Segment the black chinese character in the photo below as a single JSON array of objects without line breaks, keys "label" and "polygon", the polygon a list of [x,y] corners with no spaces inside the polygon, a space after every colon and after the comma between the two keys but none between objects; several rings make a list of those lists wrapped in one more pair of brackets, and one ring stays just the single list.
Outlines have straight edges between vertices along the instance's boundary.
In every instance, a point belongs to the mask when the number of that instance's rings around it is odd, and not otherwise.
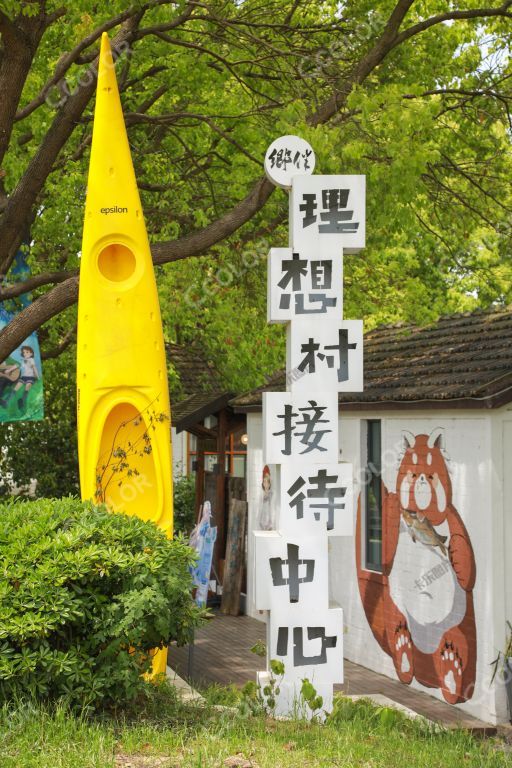
[{"label": "black chinese character", "polygon": [[332,288],[332,260],[313,260],[311,263],[311,280],[312,288],[316,290],[324,290]]},{"label": "black chinese character", "polygon": [[299,206],[299,210],[304,213],[303,220],[303,228],[305,228],[316,222],[317,217],[316,213],[317,205],[315,193],[303,193],[303,203]]},{"label": "black chinese character", "polygon": [[[337,350],[338,354],[338,362],[337,377],[339,382],[347,381],[349,378],[348,351],[357,349],[357,343],[348,343],[348,329],[339,329],[338,334],[338,345],[327,345],[323,348],[326,350]],[[325,358],[329,368],[333,368],[334,364],[334,356],[328,354]],[[325,356],[321,353],[318,354],[319,359],[323,360]]]},{"label": "black chinese character", "polygon": [[301,290],[302,277],[306,277],[308,270],[308,261],[305,259],[300,259],[299,253],[292,253],[292,259],[283,259],[282,264],[282,272],[285,273],[277,285],[284,290],[292,282],[291,289],[293,292]]},{"label": "black chinese character", "polygon": [[[297,545],[287,544],[287,553],[288,556],[286,560],[276,557],[270,559],[270,563],[273,585],[278,586],[288,585],[289,589],[289,598],[291,603],[297,603],[299,600],[299,585],[303,583],[309,583],[313,581],[314,576],[315,564],[315,560],[299,560],[299,548]],[[299,578],[299,568],[302,564],[306,566],[306,575]],[[288,577],[284,578],[283,571],[283,566],[288,566]]]},{"label": "black chinese character", "polygon": [[[315,656],[305,656],[304,653],[303,627],[293,627],[293,666],[297,667],[313,665],[322,665],[327,663],[327,648],[336,648],[337,642],[337,636],[326,636],[326,631],[325,627],[307,627],[307,635],[309,640],[321,639],[321,650],[319,654]],[[277,656],[287,656],[288,644],[289,631],[288,627],[279,627],[278,634],[276,652]]]},{"label": "black chinese character", "polygon": [[[334,514],[336,510],[341,510],[345,508],[345,502],[341,501],[337,503],[336,499],[344,499],[346,492],[346,487],[340,486],[328,488],[329,485],[335,485],[338,481],[338,475],[327,475],[326,470],[320,468],[316,476],[307,477],[309,485],[306,496],[302,490],[307,483],[301,475],[287,491],[288,495],[292,497],[289,506],[295,508],[297,519],[302,519],[304,515],[304,503],[306,498],[313,499],[323,499],[324,503],[315,503],[310,505],[312,509],[327,510],[327,530],[333,530],[334,526]],[[314,519],[320,521],[320,512],[314,512]]]},{"label": "black chinese character", "polygon": [[[283,274],[277,286],[283,290],[288,289],[295,294],[295,315],[320,314],[325,314],[328,307],[337,307],[337,297],[330,297],[323,293],[303,293],[302,278],[307,278],[309,267],[311,287],[313,291],[324,291],[332,288],[332,260],[314,260],[310,262],[306,259],[301,259],[299,253],[293,253],[291,259],[283,259],[281,263],[281,270]],[[283,293],[280,298],[279,308],[285,310],[289,310],[291,302],[291,293]],[[305,304],[307,295],[308,305]]]},{"label": "black chinese character", "polygon": [[320,424],[328,424],[330,420],[321,418],[324,414],[327,406],[318,406],[316,401],[309,399],[310,407],[298,408],[303,416],[303,420],[297,422],[296,426],[304,426],[304,431],[295,433],[297,437],[301,437],[300,442],[307,447],[300,454],[308,453],[315,450],[326,451],[325,447],[320,445],[323,436],[333,431],[332,429],[314,430]]},{"label": "black chinese character", "polygon": [[325,355],[326,350],[338,350],[338,360],[337,377],[339,382],[347,381],[349,377],[348,350],[357,348],[357,343],[348,343],[348,329],[339,329],[338,337],[339,341],[337,345],[328,345],[324,346],[324,352],[320,352],[321,345],[315,341],[313,337],[309,337],[308,342],[301,344],[301,353],[305,355],[298,367],[298,371],[316,374],[316,359],[326,362],[329,369],[334,369],[335,355]]},{"label": "black chinese character", "polygon": [[320,349],[321,345],[315,342],[314,338],[310,337],[307,343],[301,345],[301,353],[306,355],[298,366],[298,371],[305,372],[307,368],[308,373],[316,373],[316,362],[315,353]]},{"label": "black chinese character", "polygon": [[284,414],[278,416],[279,419],[283,419],[284,426],[282,431],[273,433],[273,436],[279,436],[284,435],[285,448],[280,452],[284,455],[291,455],[292,436],[294,428],[293,421],[299,414],[293,412],[293,407],[289,404],[285,404],[285,409]]},{"label": "black chinese character", "polygon": [[[273,433],[273,436],[279,436],[284,435],[284,449],[280,450],[283,455],[291,456],[292,444],[292,436],[301,437],[300,442],[307,447],[300,454],[308,453],[315,450],[322,451],[328,450],[323,446],[319,444],[326,433],[332,432],[332,429],[317,429],[318,424],[328,424],[330,420],[321,418],[324,414],[327,406],[318,406],[316,401],[309,400],[309,407],[299,408],[303,418],[294,424],[293,420],[297,418],[299,414],[293,412],[293,407],[289,404],[285,404],[283,414],[278,414],[277,418],[283,420],[283,430]],[[304,426],[304,432],[295,431],[298,426]]]},{"label": "black chinese character", "polygon": [[312,154],[312,150],[310,150],[306,149],[302,155],[304,162],[304,169],[305,171],[309,170],[310,167],[309,162],[309,158]]},{"label": "black chinese character", "polygon": [[[323,234],[331,233],[338,234],[347,233],[351,234],[356,233],[359,227],[359,222],[353,222],[354,210],[347,210],[348,200],[350,189],[324,189],[322,193],[322,206],[323,210],[320,215],[321,224],[318,224],[318,233]],[[317,211],[318,206],[316,193],[303,193],[303,201],[299,208],[303,215],[302,227],[306,228],[316,222],[318,217]]]},{"label": "black chinese character", "polygon": [[277,167],[279,169],[283,168],[286,171],[288,164],[292,162],[291,153],[291,149],[283,149],[277,150],[274,148],[268,159],[269,159],[271,164],[271,168]]}]

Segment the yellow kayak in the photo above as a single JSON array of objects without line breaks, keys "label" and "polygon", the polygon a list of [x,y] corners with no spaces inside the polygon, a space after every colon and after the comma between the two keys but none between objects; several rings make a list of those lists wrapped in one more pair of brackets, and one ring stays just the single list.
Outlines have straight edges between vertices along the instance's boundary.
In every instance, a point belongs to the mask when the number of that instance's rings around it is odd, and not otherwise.
[{"label": "yellow kayak", "polygon": [[[123,115],[109,40],[105,32],[102,38],[83,234],[78,311],[77,379],[78,435],[81,499],[106,503],[111,509],[153,521],[172,537],[172,472],[169,401],[164,343],[154,271]],[[153,672],[165,672],[166,651],[156,653]]]}]

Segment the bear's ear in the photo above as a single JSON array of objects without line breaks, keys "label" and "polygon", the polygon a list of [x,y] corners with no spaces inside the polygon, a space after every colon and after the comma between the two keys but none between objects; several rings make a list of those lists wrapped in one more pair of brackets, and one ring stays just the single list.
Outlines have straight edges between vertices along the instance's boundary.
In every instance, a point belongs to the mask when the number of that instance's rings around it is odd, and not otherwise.
[{"label": "bear's ear", "polygon": [[407,430],[402,430],[403,451],[413,447],[416,441],[415,435],[411,432]]},{"label": "bear's ear", "polygon": [[445,439],[444,428],[440,427],[436,427],[430,434],[427,441],[428,447],[431,448],[435,447],[440,449],[444,449],[445,445]]}]

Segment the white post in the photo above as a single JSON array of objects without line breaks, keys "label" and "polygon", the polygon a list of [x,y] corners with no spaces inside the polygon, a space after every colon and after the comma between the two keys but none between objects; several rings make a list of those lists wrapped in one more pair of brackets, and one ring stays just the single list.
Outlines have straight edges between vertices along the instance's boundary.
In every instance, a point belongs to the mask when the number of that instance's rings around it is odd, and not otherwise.
[{"label": "white post", "polygon": [[[363,390],[363,329],[361,320],[343,321],[343,253],[356,253],[365,243],[365,176],[312,176],[316,158],[308,143],[296,136],[285,136],[274,141],[265,154],[265,172],[274,184],[290,191],[290,247],[271,249],[268,260],[268,322],[287,324],[287,392],[265,393],[263,400],[263,463],[279,466],[279,515],[277,531],[255,531],[255,608],[268,611],[267,672],[258,673],[258,681],[267,700],[273,699],[276,715],[323,716],[332,709],[333,684],[343,682],[343,608],[329,604],[328,563],[328,537],[353,534],[353,465],[339,462],[338,393]],[[322,699],[322,705],[312,710],[301,693],[304,680],[308,680]],[[284,671],[272,686],[272,660],[284,663]]]}]

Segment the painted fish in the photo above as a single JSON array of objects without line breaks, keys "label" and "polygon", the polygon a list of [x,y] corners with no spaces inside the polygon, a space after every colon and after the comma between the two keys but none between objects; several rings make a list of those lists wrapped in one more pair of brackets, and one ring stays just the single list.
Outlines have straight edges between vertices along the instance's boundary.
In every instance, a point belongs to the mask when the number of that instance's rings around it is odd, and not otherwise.
[{"label": "painted fish", "polygon": [[401,510],[402,516],[407,526],[413,542],[418,541],[427,546],[440,548],[445,557],[449,557],[445,543],[448,537],[439,535],[428,519],[424,516],[419,517],[417,513],[403,508]]}]

